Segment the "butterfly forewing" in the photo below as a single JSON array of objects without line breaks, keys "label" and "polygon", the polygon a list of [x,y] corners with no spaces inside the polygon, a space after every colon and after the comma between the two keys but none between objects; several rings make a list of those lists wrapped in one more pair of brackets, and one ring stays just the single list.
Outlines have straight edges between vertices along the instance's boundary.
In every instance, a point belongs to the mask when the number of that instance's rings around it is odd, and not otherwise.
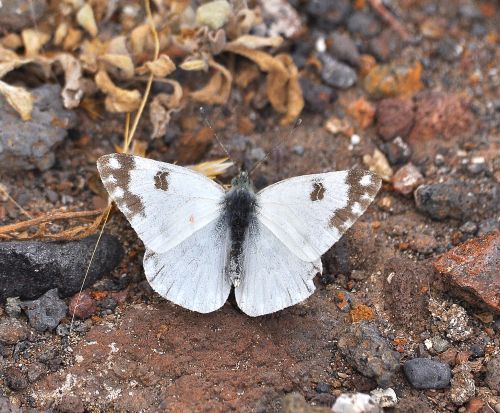
[{"label": "butterfly forewing", "polygon": [[276,237],[283,244],[299,258],[305,261],[312,262],[318,259],[330,248],[367,208],[374,198],[380,187],[381,181],[377,175],[368,171],[354,169],[347,171],[341,171],[295,177],[277,183],[265,188],[256,195],[259,207],[257,217]]},{"label": "butterfly forewing", "polygon": [[219,217],[221,213],[221,206],[225,191],[222,187],[201,174],[182,167],[126,154],[112,154],[101,157],[97,164],[102,181],[110,196],[129,221],[148,249],[159,253],[166,252],[188,238],[194,233]]}]

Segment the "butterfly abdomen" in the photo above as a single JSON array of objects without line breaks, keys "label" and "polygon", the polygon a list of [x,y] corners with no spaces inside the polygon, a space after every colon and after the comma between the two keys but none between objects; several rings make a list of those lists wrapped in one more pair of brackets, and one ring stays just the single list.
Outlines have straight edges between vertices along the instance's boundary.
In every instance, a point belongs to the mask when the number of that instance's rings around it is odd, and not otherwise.
[{"label": "butterfly abdomen", "polygon": [[251,223],[256,217],[257,200],[255,194],[249,189],[245,187],[235,187],[227,193],[224,202],[224,216],[229,227],[230,231],[231,246],[229,255],[228,266],[226,271],[233,284],[237,287],[241,274],[241,268],[243,243],[249,227]]}]

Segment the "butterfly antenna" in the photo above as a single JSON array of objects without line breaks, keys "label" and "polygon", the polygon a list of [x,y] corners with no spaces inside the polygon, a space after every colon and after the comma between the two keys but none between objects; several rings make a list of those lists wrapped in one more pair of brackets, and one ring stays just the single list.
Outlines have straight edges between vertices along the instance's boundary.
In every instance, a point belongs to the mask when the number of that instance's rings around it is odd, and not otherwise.
[{"label": "butterfly antenna", "polygon": [[255,164],[252,168],[249,173],[249,176],[275,151],[275,150],[279,148],[287,141],[291,138],[296,129],[300,126],[302,122],[302,118],[298,118],[291,129],[290,130],[286,137],[281,139],[281,141],[276,145],[268,152],[266,153],[264,157]]},{"label": "butterfly antenna", "polygon": [[224,151],[226,155],[233,163],[233,164],[237,164],[234,161],[225,145],[222,142],[218,135],[215,131],[209,119],[206,111],[204,107],[202,105],[199,109],[201,115],[206,126],[212,131],[217,142],[221,147]]}]

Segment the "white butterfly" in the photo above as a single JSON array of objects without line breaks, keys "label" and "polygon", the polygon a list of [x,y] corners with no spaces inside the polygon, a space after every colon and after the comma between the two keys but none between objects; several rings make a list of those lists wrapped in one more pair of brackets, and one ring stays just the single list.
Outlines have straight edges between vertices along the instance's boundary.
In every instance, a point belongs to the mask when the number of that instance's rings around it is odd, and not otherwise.
[{"label": "white butterfly", "polygon": [[361,215],[373,200],[381,185],[380,177],[370,172],[357,169],[294,177],[271,185],[257,193],[253,193],[247,173],[241,173],[235,178],[229,191],[203,175],[183,167],[125,154],[110,154],[100,158],[97,163],[101,178],[112,199],[127,218],[145,245],[144,270],[149,283],[160,295],[180,306],[202,313],[214,312],[225,304],[233,285],[238,306],[249,316],[259,316],[277,311],[305,300],[315,289],[313,277],[322,271],[321,257]]}]

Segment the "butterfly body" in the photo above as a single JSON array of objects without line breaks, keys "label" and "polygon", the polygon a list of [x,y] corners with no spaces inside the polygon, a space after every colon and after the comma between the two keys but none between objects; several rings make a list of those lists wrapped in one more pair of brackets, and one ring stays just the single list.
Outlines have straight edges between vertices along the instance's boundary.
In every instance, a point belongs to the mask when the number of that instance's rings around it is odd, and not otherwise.
[{"label": "butterfly body", "polygon": [[214,311],[223,306],[233,286],[238,305],[247,315],[256,316],[272,313],[305,300],[315,291],[313,278],[322,271],[321,256],[330,248],[367,208],[380,188],[381,179],[371,172],[356,169],[293,177],[269,186],[255,194],[246,172],[239,174],[232,182],[232,188],[228,191],[203,175],[183,167],[125,154],[110,154],[100,158],[97,164],[104,186],[144,243],[146,250],[144,256],[144,269],[147,280],[159,294],[178,305],[202,313]]}]

